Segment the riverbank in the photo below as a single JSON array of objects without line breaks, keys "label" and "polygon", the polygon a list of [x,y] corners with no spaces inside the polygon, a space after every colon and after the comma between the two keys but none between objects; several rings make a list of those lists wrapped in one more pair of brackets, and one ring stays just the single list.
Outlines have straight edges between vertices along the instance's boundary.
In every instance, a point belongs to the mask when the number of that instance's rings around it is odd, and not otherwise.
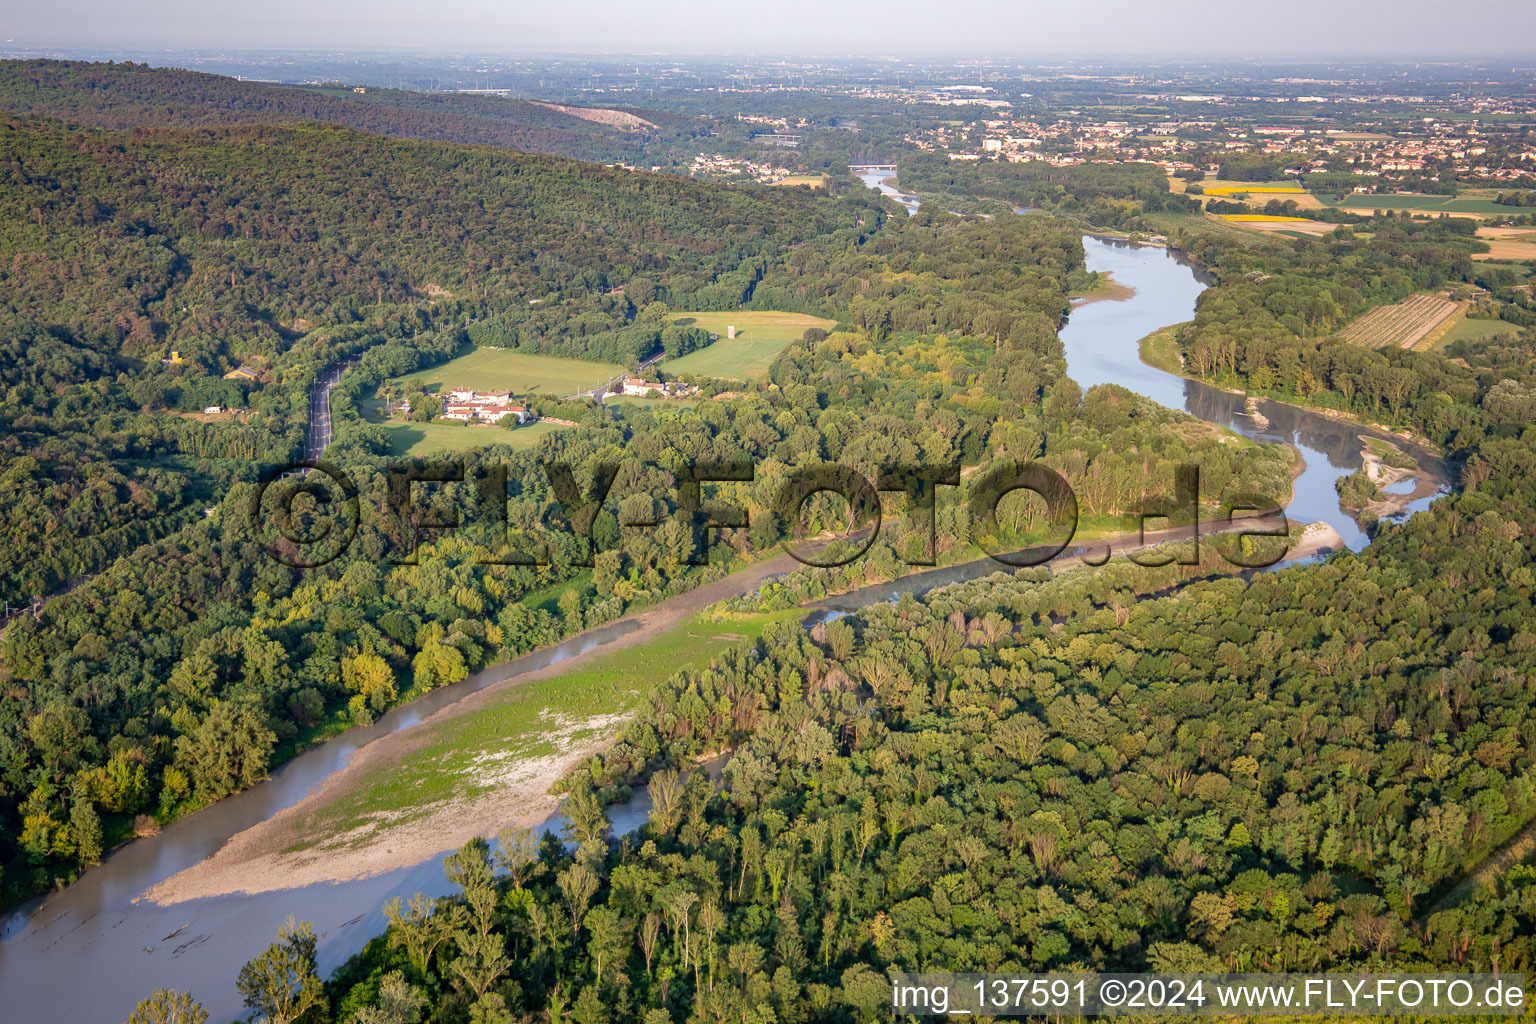
[{"label": "riverbank", "polygon": [[[1364,510],[1381,517],[1401,516],[1415,503],[1431,497],[1441,490],[1441,483],[1412,456],[1388,442],[1380,442],[1414,461],[1413,467],[1386,465],[1379,454],[1373,450],[1373,438],[1360,434],[1362,467],[1382,491],[1362,509],[1342,509],[1356,521]],[[1264,395],[1255,395],[1236,389],[1223,389],[1245,398],[1243,414],[1248,416],[1259,430],[1267,428],[1271,421],[1259,410],[1259,403],[1268,402],[1300,409],[1398,438],[1426,449],[1438,457],[1438,448],[1424,438],[1376,424],[1367,423],[1359,417],[1286,401]],[[1180,325],[1173,325],[1144,336],[1138,344],[1141,361],[1147,365],[1187,380],[1201,380],[1185,372],[1175,339],[1175,332]],[[1296,482],[1306,466],[1302,452],[1293,444],[1289,444],[1296,460],[1291,477],[1291,493],[1287,505],[1295,500]],[[1414,480],[1412,490],[1393,494],[1384,489],[1407,479]],[[1338,532],[1330,527],[1334,537],[1339,538]],[[1295,553],[1295,559],[1307,556]]]},{"label": "riverbank", "polygon": [[1345,549],[1347,545],[1342,537],[1330,524],[1323,522],[1308,523],[1287,555],[1287,562],[1293,562],[1315,557],[1324,557]]},{"label": "riverbank", "polygon": [[1141,361],[1153,367],[1177,376],[1183,374],[1183,361],[1177,347],[1176,332],[1181,325],[1170,325],[1143,337],[1138,343],[1138,350]]},{"label": "riverbank", "polygon": [[1110,229],[1091,228],[1085,232],[1089,237],[1114,242],[1150,248],[1155,248],[1178,251],[1160,236],[1152,236],[1148,238],[1133,237],[1128,234],[1117,233]]},{"label": "riverbank", "polygon": [[[679,651],[675,634],[708,607],[796,569],[801,564],[783,552],[597,629],[629,625],[622,635],[539,669],[511,674],[434,711],[413,726],[375,738],[293,804],[231,837],[215,854],[149,888],[142,898],[163,904],[237,892],[256,893],[366,877],[416,863],[510,823],[535,825],[547,819],[558,802],[547,791],[569,768],[605,744],[641,693],[603,664],[623,657],[643,667],[666,664],[668,673],[698,659],[701,645],[712,654],[761,630],[761,624],[730,623]],[[502,754],[490,770],[454,731],[457,724],[492,712],[502,721],[481,746]],[[550,719],[508,702],[511,692],[559,679],[559,692],[532,693],[541,711],[554,704],[560,712]],[[400,778],[406,765],[422,768],[412,778]],[[591,676],[585,689],[571,680],[584,673]],[[464,754],[463,763],[444,763],[450,753]],[[653,648],[653,659],[634,654],[642,646]]]},{"label": "riverbank", "polygon": [[[769,622],[804,616],[805,608],[705,620],[698,617],[709,606],[800,565],[783,554],[638,614],[639,630],[545,668],[498,681],[440,709],[414,727],[375,739],[293,805],[236,835],[211,856],[151,887],[141,898],[164,905],[234,893],[260,893],[365,878],[417,864],[478,836],[490,836],[506,825],[536,826],[548,821],[560,802],[548,791],[568,770],[605,745],[647,688],[681,668],[701,667],[732,644],[754,639]],[[1231,524],[1206,522],[1141,533],[1119,534],[1073,547],[1045,565],[1057,571],[1165,544],[1255,527],[1255,520]],[[594,695],[583,716],[542,714],[550,695],[539,683],[557,683],[562,694],[588,687]],[[859,590],[895,585],[914,591],[936,570],[922,570]],[[1324,524],[1328,534],[1286,554],[1288,561],[1316,553],[1334,532]],[[983,559],[950,567],[1009,571],[1003,564]]]},{"label": "riverbank", "polygon": [[[381,816],[331,837],[312,849],[304,846],[303,826],[309,799],[232,838],[216,854],[150,888],[141,898],[163,905],[234,893],[254,894],[369,877],[418,863],[479,836],[489,837],[503,825],[537,826],[555,813],[560,799],[550,794],[551,787],[582,759],[609,742],[609,733],[629,716],[617,714],[570,722],[552,718],[544,738],[555,749],[542,755],[493,759],[483,765],[475,780],[482,793],[453,799],[439,807]],[[345,786],[359,772],[370,771],[373,758],[358,756],[349,767],[327,781],[316,793],[317,800],[344,795]]]},{"label": "riverbank", "polygon": [[1092,288],[1070,296],[1075,308],[1095,302],[1110,301],[1125,301],[1135,296],[1136,292],[1135,288],[1117,282],[1111,272],[1100,272],[1098,280]]},{"label": "riverbank", "polygon": [[1271,402],[1297,408],[1330,419],[1351,424],[1396,437],[1428,450],[1438,456],[1444,456],[1440,447],[1428,438],[1406,430],[1370,421],[1356,414],[1297,400],[1295,396],[1265,391],[1252,392],[1206,380],[1187,372],[1175,341],[1175,331],[1184,324],[1177,324],[1157,330],[1139,340],[1138,345],[1141,361],[1148,365],[1178,377],[1241,396],[1250,402]]}]

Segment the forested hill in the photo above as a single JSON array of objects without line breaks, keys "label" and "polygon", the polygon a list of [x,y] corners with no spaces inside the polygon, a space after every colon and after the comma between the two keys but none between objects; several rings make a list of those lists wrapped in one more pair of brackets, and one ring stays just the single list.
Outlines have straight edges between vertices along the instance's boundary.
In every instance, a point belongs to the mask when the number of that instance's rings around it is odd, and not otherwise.
[{"label": "forested hill", "polygon": [[791,192],[713,188],[684,179],[495,149],[386,139],[321,124],[107,131],[26,116],[0,124],[0,286],[0,318],[10,322],[7,337],[46,331],[62,342],[105,354],[157,359],[173,348],[213,369],[279,353],[286,334],[310,324],[347,323],[371,308],[432,297],[520,305],[602,293],[643,274],[666,295],[689,295],[730,280],[738,301],[756,273],[754,260],[873,213],[857,199],[828,203]]},{"label": "forested hill", "polygon": [[635,160],[649,133],[687,131],[688,119],[641,111],[640,116],[660,128],[640,130],[611,127],[529,101],[495,97],[425,94],[369,87],[365,93],[334,93],[242,81],[218,75],[138,64],[38,60],[0,62],[0,109],[62,118],[99,127],[128,128],[151,126],[192,127],[246,124],[328,123],[400,138],[494,145],[531,152],[605,162]]},{"label": "forested hill", "polygon": [[[615,334],[635,313],[629,294],[688,308],[735,308],[769,265],[807,240],[841,232],[857,236],[881,222],[874,193],[833,200],[794,190],[713,187],[690,180],[496,148],[391,139],[319,124],[103,130],[43,117],[0,115],[0,496],[8,505],[0,597],[12,604],[51,592],[181,525],[257,459],[285,461],[303,449],[307,382],[319,367],[384,340],[437,330],[439,356],[465,342],[448,329],[522,312],[522,342],[537,346],[547,325]],[[192,417],[210,405],[256,410],[238,421],[200,422]],[[222,375],[240,364],[255,367],[260,382],[225,381]]]}]

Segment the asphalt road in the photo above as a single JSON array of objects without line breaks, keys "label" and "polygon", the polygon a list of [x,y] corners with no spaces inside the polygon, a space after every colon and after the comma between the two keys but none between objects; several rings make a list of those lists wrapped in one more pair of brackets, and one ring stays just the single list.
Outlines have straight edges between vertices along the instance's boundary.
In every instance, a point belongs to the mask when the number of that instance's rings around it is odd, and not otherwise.
[{"label": "asphalt road", "polygon": [[330,409],[330,395],[343,373],[353,364],[353,359],[326,368],[312,386],[309,395],[309,415],[308,444],[306,450],[306,458],[311,460],[318,459],[333,439],[333,428]]}]

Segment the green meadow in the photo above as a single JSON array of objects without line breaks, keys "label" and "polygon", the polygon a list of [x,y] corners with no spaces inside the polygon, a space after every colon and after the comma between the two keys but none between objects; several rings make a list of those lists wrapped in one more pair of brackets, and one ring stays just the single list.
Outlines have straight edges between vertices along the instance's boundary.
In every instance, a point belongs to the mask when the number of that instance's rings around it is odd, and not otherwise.
[{"label": "green meadow", "polygon": [[[661,363],[659,369],[671,376],[690,374],[749,382],[765,377],[774,358],[793,342],[800,340],[808,328],[832,329],[836,322],[810,315],[775,311],[736,311],[732,312],[688,312],[674,314],[671,319],[676,323],[701,327],[719,335],[719,340],[705,348]],[[737,327],[737,338],[728,340],[727,335],[729,326]]]},{"label": "green meadow", "polygon": [[1317,198],[1326,206],[1354,211],[1370,212],[1374,210],[1409,211],[1426,214],[1453,213],[1495,217],[1521,213],[1519,209],[1494,203],[1492,197],[1462,196],[1351,194],[1337,200],[1323,192]]},{"label": "green meadow", "polygon": [[522,353],[515,350],[483,347],[441,365],[393,379],[389,383],[439,392],[454,387],[463,386],[483,391],[507,390],[519,395],[564,397],[595,388],[622,374],[625,368],[617,364],[593,362],[568,358]]}]

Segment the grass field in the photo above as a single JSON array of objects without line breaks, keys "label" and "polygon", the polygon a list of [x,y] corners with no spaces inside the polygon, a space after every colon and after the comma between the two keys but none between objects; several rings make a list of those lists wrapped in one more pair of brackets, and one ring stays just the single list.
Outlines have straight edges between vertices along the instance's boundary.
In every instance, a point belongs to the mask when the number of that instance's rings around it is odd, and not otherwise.
[{"label": "grass field", "polygon": [[1141,340],[1139,346],[1141,360],[1151,366],[1176,375],[1182,374],[1183,370],[1175,337],[1175,333],[1180,325],[1171,325],[1152,333]]},{"label": "grass field", "polygon": [[1331,195],[1321,194],[1320,201],[1326,206],[1368,213],[1374,210],[1408,211],[1430,215],[1443,213],[1480,218],[1506,216],[1520,211],[1494,203],[1491,198],[1472,196],[1441,196],[1410,194],[1350,194],[1337,201]]},{"label": "grass field", "polygon": [[[774,311],[737,311],[733,312],[686,312],[672,315],[673,322],[701,327],[720,336],[718,341],[705,348],[662,363],[658,368],[670,375],[693,374],[736,380],[751,381],[764,377],[773,359],[790,344],[800,339],[807,328],[829,329],[835,325],[834,321],[803,314]],[[730,326],[737,327],[737,337],[731,340],[726,337]]]},{"label": "grass field", "polygon": [[1412,348],[1459,308],[1457,304],[1441,295],[1413,295],[1400,303],[1378,307],[1356,320],[1340,332],[1340,337],[1354,344],[1370,348],[1397,347]]},{"label": "grass field", "polygon": [[1527,282],[1536,272],[1528,263],[1490,260],[1483,265],[1487,267],[1508,270],[1514,274],[1518,282]]},{"label": "grass field", "polygon": [[548,434],[567,427],[540,421],[511,430],[494,425],[447,422],[418,423],[393,420],[378,424],[389,432],[391,446],[390,455],[396,457],[423,457],[449,452],[457,452],[499,444],[521,449],[531,447]]},{"label": "grass field", "polygon": [[1498,336],[1514,336],[1519,334],[1521,328],[1514,324],[1500,320],[1470,319],[1463,317],[1456,321],[1444,335],[1437,340],[1437,345],[1444,345],[1456,341],[1469,341]]},{"label": "grass field", "polygon": [[489,348],[478,348],[468,354],[441,365],[394,379],[390,383],[420,386],[432,393],[451,387],[465,386],[480,390],[506,389],[516,394],[563,397],[598,387],[624,372],[621,365],[522,353],[512,350]]}]

